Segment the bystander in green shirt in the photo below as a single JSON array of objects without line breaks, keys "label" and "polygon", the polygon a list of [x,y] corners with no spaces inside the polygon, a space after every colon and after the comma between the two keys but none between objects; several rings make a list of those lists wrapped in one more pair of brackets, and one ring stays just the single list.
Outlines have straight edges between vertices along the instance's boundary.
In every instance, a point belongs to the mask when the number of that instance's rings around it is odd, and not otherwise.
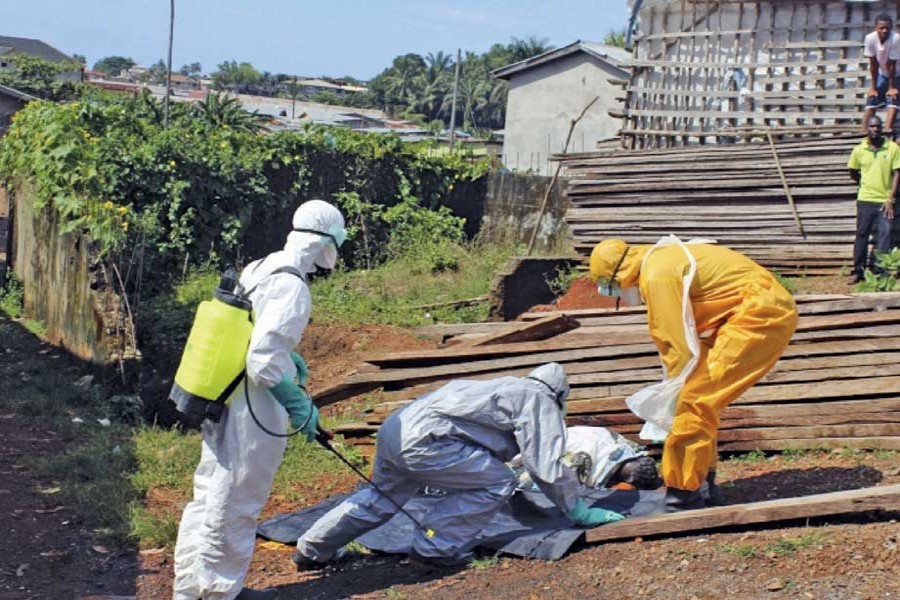
[{"label": "bystander in green shirt", "polygon": [[890,199],[892,183],[893,172],[900,169],[900,146],[884,137],[881,147],[872,149],[868,138],[861,141],[852,152],[848,164],[849,169],[860,171],[860,180],[857,200],[861,201],[883,203]]}]

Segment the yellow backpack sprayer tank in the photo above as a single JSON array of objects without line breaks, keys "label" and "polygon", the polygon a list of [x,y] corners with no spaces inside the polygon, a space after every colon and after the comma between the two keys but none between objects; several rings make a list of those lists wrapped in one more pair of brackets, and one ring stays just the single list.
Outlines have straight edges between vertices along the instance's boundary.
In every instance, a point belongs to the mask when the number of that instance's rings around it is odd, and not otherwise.
[{"label": "yellow backpack sprayer tank", "polygon": [[212,299],[201,302],[192,325],[170,395],[178,410],[189,425],[199,425],[205,418],[218,423],[228,398],[244,374],[246,357],[253,327],[251,302],[240,287],[235,270],[229,266],[223,275]]}]

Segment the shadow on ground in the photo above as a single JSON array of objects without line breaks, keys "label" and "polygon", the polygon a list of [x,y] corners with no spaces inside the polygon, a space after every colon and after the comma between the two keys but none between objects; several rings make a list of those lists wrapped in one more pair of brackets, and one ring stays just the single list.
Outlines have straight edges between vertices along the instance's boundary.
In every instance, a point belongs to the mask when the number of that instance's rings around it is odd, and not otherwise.
[{"label": "shadow on ground", "polygon": [[280,597],[285,600],[336,600],[388,589],[395,585],[405,585],[423,583],[447,577],[465,569],[465,566],[454,569],[427,570],[410,564],[408,560],[394,556],[372,556],[352,561],[317,572],[318,576],[298,584],[287,585],[279,588]]},{"label": "shadow on ground", "polygon": [[804,469],[788,469],[735,480],[724,484],[721,488],[728,504],[745,503],[818,494],[871,487],[876,485],[884,479],[882,472],[869,466],[860,465],[855,467],[835,467]]}]

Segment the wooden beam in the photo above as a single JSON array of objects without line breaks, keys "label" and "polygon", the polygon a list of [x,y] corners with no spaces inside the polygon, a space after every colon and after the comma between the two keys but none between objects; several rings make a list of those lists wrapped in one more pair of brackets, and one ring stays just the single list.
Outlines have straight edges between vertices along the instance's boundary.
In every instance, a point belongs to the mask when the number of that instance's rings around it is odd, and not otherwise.
[{"label": "wooden beam", "polygon": [[808,496],[687,511],[671,514],[628,519],[586,531],[585,538],[588,543],[593,543],[678,533],[702,531],[719,528],[785,521],[805,518],[858,513],[881,509],[896,510],[900,504],[900,485],[887,486],[829,493]]}]

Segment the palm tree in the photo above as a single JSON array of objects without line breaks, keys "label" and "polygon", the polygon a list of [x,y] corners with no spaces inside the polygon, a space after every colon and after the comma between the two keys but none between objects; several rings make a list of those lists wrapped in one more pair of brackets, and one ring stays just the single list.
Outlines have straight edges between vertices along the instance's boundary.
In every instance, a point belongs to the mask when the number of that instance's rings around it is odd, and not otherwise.
[{"label": "palm tree", "polygon": [[511,55],[511,62],[518,62],[548,51],[553,48],[546,38],[538,38],[534,35],[524,39],[513,38],[507,47]]},{"label": "palm tree", "polygon": [[213,92],[208,94],[206,100],[196,103],[197,114],[206,122],[208,126],[215,127],[227,126],[237,131],[256,132],[262,129],[264,117],[255,112],[251,113],[245,111],[237,98],[221,93]]}]

